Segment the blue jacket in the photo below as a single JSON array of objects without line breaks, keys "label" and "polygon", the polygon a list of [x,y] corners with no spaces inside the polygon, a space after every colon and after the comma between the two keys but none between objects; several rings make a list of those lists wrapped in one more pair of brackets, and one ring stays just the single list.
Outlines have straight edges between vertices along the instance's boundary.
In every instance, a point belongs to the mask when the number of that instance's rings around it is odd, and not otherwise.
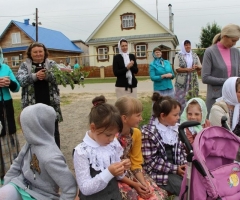
[{"label": "blue jacket", "polygon": [[[18,92],[20,88],[20,84],[19,83],[16,79],[12,71],[8,65],[4,64],[0,64],[0,77],[9,76],[9,77],[11,81],[9,87],[4,87],[2,88],[4,101],[12,99],[11,96],[10,91],[11,89],[11,92]],[[2,100],[2,96],[0,93],[0,100]]]},{"label": "blue jacket", "polygon": [[[170,89],[174,88],[173,87],[172,82],[173,77],[174,79],[174,74],[172,68],[172,67],[169,61],[162,58],[156,58],[154,54],[153,52],[153,54],[154,60],[150,63],[149,70],[150,77],[153,82],[154,90],[155,91]],[[161,75],[166,74],[168,73],[170,73],[172,74],[172,78],[161,78]],[[162,64],[163,61],[163,66]]]}]

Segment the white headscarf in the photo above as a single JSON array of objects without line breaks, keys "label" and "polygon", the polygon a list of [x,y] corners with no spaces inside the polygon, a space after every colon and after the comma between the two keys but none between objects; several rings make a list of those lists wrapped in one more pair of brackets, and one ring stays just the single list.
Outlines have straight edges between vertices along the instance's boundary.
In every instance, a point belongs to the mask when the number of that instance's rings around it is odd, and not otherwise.
[{"label": "white headscarf", "polygon": [[[128,50],[126,53],[122,52],[120,43],[122,40],[126,40],[123,38],[118,42],[118,46],[119,52],[122,56],[124,60],[125,67],[127,67],[127,66],[130,62],[129,54]],[[128,70],[126,73],[126,77],[128,80],[128,84],[131,85],[132,85],[132,75],[131,70]]]},{"label": "white headscarf", "polygon": [[187,68],[192,68],[193,62],[192,52],[190,49],[190,52],[186,52],[185,48],[184,43],[186,40],[185,40],[181,43],[180,47],[181,51],[179,53],[183,54],[185,58],[187,64]]},{"label": "white headscarf", "polygon": [[234,106],[234,109],[232,123],[232,130],[234,130],[234,129],[237,124],[239,120],[239,113],[240,103],[238,101],[236,91],[236,82],[239,77],[230,77],[224,82],[222,90],[222,97],[216,99],[217,102],[222,100],[228,104]]}]

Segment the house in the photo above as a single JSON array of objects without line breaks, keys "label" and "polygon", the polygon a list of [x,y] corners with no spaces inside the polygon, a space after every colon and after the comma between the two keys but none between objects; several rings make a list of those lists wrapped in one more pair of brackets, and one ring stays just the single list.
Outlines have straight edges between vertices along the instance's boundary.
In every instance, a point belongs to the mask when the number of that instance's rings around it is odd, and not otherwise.
[{"label": "house", "polygon": [[174,60],[175,52],[171,51],[177,47],[179,43],[177,37],[171,30],[166,27],[140,6],[133,0],[120,0],[116,6],[112,10],[100,24],[89,37],[86,42],[89,46],[89,55],[96,55],[94,56],[90,56],[90,66],[94,66],[98,67],[103,66],[111,66],[113,61],[113,56],[118,53],[118,49],[117,44],[121,38],[125,38],[128,42],[128,46],[129,52],[135,53],[138,65],[138,66],[145,65],[145,71],[148,70],[148,64],[152,59],[151,52],[155,46],[161,46],[164,50],[163,57],[171,62]]},{"label": "house", "polygon": [[81,53],[82,62],[80,63],[84,66],[89,66],[89,47],[84,41],[80,40],[72,40],[73,43],[80,48],[83,52],[84,53]]},{"label": "house", "polygon": [[[27,56],[26,51],[30,44],[36,41],[36,27],[29,24],[29,19],[25,19],[23,23],[12,20],[8,25],[3,32],[0,37],[0,45],[3,51],[5,61],[4,62],[8,64],[12,68],[17,70],[20,64],[20,62],[25,60]],[[58,63],[60,60],[69,61],[73,66],[75,59],[79,59],[81,54],[84,52],[63,34],[61,32],[45,28],[39,27],[38,25],[38,42],[43,43],[49,51],[49,58],[54,60]]]}]

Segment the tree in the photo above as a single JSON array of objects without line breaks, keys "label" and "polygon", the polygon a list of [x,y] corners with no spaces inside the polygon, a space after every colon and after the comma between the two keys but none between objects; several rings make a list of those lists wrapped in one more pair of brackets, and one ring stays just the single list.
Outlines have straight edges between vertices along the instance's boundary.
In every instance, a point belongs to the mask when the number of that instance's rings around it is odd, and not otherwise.
[{"label": "tree", "polygon": [[200,43],[196,46],[199,48],[207,48],[212,45],[212,41],[215,35],[221,32],[221,27],[215,22],[211,23],[213,24],[208,23],[206,27],[202,27],[200,37]]},{"label": "tree", "polygon": [[207,27],[202,27],[200,37],[200,43],[196,45],[198,49],[194,52],[199,56],[200,60],[202,60],[205,50],[201,48],[207,48],[212,45],[212,41],[215,35],[221,32],[221,27],[215,22],[211,23],[213,24],[208,23],[206,26]]}]

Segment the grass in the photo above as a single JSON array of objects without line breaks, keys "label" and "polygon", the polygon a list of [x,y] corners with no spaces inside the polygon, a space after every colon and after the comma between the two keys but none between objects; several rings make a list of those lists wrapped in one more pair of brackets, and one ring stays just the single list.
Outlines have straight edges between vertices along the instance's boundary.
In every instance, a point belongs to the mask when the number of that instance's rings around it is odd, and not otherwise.
[{"label": "grass", "polygon": [[143,105],[143,109],[142,116],[143,120],[141,122],[139,127],[142,127],[140,126],[148,124],[151,116],[152,106],[152,101],[150,96],[146,96],[148,97],[143,97],[139,100],[141,101]]},{"label": "grass", "polygon": [[[116,78],[103,78],[105,79],[97,78],[85,78],[83,83],[86,84],[102,83],[114,83],[116,82]],[[150,78],[148,77],[136,77],[138,81],[142,81],[147,80]]]}]

